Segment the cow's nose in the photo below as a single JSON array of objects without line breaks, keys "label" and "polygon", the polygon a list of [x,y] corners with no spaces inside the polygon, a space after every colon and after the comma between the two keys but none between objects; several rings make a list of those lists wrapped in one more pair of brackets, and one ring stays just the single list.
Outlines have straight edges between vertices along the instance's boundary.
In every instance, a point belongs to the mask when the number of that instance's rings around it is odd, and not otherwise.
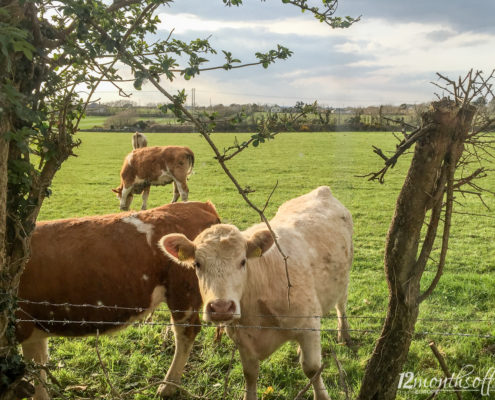
[{"label": "cow's nose", "polygon": [[232,320],[235,312],[236,312],[236,306],[233,300],[229,300],[218,299],[208,303],[205,311],[209,314],[212,321],[217,321],[219,322]]}]

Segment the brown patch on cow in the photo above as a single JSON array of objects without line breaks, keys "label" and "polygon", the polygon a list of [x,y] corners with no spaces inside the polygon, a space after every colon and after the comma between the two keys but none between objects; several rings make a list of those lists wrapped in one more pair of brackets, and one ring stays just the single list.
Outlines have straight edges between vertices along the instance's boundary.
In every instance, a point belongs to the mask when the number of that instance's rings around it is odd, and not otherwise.
[{"label": "brown patch on cow", "polygon": [[[197,278],[194,272],[180,267],[158,250],[157,243],[162,236],[172,232],[182,233],[191,240],[207,227],[219,222],[218,214],[211,203],[188,202],[172,204],[137,213],[125,213],[41,222],[37,224],[32,239],[32,255],[21,278],[19,289],[19,297],[30,301],[54,304],[70,303],[70,306],[19,303],[21,307],[16,316],[21,319],[86,321],[84,324],[66,324],[62,322],[46,323],[21,322],[17,325],[16,334],[20,342],[30,337],[34,329],[47,330],[49,335],[80,336],[113,330],[117,326],[92,323],[96,321],[123,322],[140,317],[143,311],[115,309],[111,306],[149,309],[153,291],[160,286],[165,287],[165,298],[171,310],[201,310],[201,300]],[[147,235],[137,230],[135,226],[122,220],[132,215],[153,227],[150,248]],[[80,307],[81,304],[102,305],[111,308]],[[191,319],[200,321],[195,313]]]}]

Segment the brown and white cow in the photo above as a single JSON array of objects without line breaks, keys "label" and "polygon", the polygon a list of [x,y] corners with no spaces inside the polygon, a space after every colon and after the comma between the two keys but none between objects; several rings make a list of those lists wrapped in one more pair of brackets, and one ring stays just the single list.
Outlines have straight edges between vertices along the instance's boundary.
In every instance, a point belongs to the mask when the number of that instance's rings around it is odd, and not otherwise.
[{"label": "brown and white cow", "polygon": [[[346,316],[347,291],[353,255],[352,235],[353,231],[352,217],[349,212],[331,193],[329,187],[320,187],[310,193],[284,203],[270,223],[284,252],[288,255],[288,270],[292,286],[290,290],[290,308],[287,297],[287,284],[284,259],[273,244],[273,240],[265,224],[258,224],[242,232],[233,225],[219,224],[206,229],[192,241],[180,234],[168,234],[160,240],[160,245],[166,254],[174,260],[195,268],[204,304],[204,320],[227,325],[227,333],[238,345],[246,382],[245,400],[257,399],[256,385],[260,361],[266,358],[285,342],[291,340],[298,342],[300,349],[300,362],[307,377],[312,378],[321,365],[320,318],[316,317],[329,312],[332,307],[336,308],[338,318],[339,340],[350,341]],[[330,399],[321,377],[313,383],[315,400]]]},{"label": "brown and white cow", "polygon": [[140,148],[147,147],[147,140],[146,136],[142,133],[138,132],[135,132],[132,137],[132,143],[133,149],[137,149]]},{"label": "brown and white cow", "polygon": [[[47,341],[50,336],[83,336],[114,331],[122,326],[112,324],[132,321],[142,318],[165,300],[170,310],[181,310],[186,312],[172,311],[172,321],[178,323],[190,323],[197,326],[182,327],[174,326],[176,348],[173,361],[164,380],[179,383],[195,337],[200,329],[198,315],[202,302],[195,273],[180,266],[164,255],[158,246],[158,240],[164,235],[177,231],[191,239],[208,227],[221,221],[212,203],[188,202],[166,205],[146,211],[42,222],[38,223],[32,237],[32,255],[21,278],[19,290],[20,306],[18,313],[17,337],[22,345],[24,357],[46,364],[48,357]],[[164,397],[175,392],[176,386],[162,385],[157,392]],[[41,383],[36,389],[36,399],[49,399],[48,395]],[[47,302],[55,305],[39,304],[35,302]],[[41,321],[37,323],[25,321],[34,319]],[[64,321],[82,321],[78,323],[64,323]],[[94,324],[90,321],[104,321]]]},{"label": "brown and white cow", "polygon": [[121,179],[121,183],[118,188],[112,189],[120,200],[120,209],[125,211],[129,209],[134,194],[142,194],[142,210],[147,209],[147,201],[151,185],[165,185],[173,182],[174,188],[174,194],[172,202],[176,202],[180,196],[183,201],[187,201],[189,190],[187,184],[187,178],[190,174],[194,165],[194,153],[188,147],[178,146],[154,146],[135,149],[125,157],[120,173]]}]

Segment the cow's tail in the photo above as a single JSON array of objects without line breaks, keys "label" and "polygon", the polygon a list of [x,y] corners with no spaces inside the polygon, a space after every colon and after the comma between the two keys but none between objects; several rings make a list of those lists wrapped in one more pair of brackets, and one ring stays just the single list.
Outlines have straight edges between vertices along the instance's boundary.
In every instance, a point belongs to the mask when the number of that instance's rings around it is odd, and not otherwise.
[{"label": "cow's tail", "polygon": [[188,160],[189,164],[189,169],[187,174],[190,175],[192,172],[194,166],[195,156],[194,158],[194,154],[189,148],[186,154],[186,156]]}]

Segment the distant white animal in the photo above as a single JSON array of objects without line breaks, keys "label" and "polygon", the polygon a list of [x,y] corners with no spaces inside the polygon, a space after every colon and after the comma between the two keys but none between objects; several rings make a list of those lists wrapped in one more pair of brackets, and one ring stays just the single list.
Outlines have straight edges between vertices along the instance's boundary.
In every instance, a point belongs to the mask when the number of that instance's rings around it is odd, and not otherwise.
[{"label": "distant white animal", "polygon": [[147,147],[147,140],[146,136],[143,133],[137,132],[136,131],[132,137],[132,143],[133,149],[144,148],[142,147]]},{"label": "distant white animal", "polygon": [[[238,345],[246,383],[245,400],[257,399],[257,381],[260,360],[265,359],[286,341],[297,341],[300,347],[300,361],[304,372],[308,378],[312,378],[321,366],[320,320],[317,316],[323,315],[335,306],[338,319],[338,340],[350,342],[349,327],[346,317],[346,309],[349,275],[353,257],[353,226],[351,214],[331,193],[330,188],[324,186],[282,205],[270,223],[281,247],[288,256],[288,270],[292,286],[290,290],[290,308],[288,302],[285,263],[279,251],[273,248],[273,240],[265,224],[258,224],[242,232],[233,225],[219,224],[207,228],[192,241],[181,234],[168,234],[160,239],[159,244],[163,251],[173,260],[196,269],[203,302],[203,320],[227,326],[227,333]],[[330,399],[320,376],[313,384],[315,400]]]}]

